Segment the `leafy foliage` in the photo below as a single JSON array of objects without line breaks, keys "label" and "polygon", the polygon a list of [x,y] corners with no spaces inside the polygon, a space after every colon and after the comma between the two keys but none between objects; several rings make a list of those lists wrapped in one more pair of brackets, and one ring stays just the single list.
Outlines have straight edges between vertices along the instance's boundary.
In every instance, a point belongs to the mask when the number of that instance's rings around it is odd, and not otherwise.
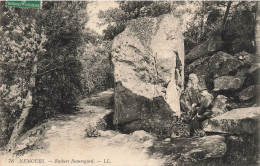
[{"label": "leafy foliage", "polygon": [[111,54],[110,56],[111,48],[111,42],[107,41],[103,41],[105,42],[96,43],[96,44],[91,43],[87,44],[85,52],[81,57],[80,60],[82,64],[83,68],[81,79],[82,82],[84,95],[88,95],[108,89],[113,87],[113,68],[111,64]]},{"label": "leafy foliage", "polygon": [[[233,54],[244,50],[248,52],[253,53],[254,49],[253,43],[255,34],[254,35],[255,19],[255,12],[254,7],[256,3],[255,2],[199,2],[199,7],[195,10],[194,21],[189,23],[189,26],[184,34],[186,39],[193,42],[198,44],[209,39],[220,35],[224,43],[224,51]],[[230,3],[230,7],[228,13],[227,11],[229,3]],[[226,21],[224,19],[226,15]]]},{"label": "leafy foliage", "polygon": [[39,56],[38,65],[38,71],[36,76],[35,87],[33,90],[33,109],[30,113],[26,125],[28,128],[58,112],[65,113],[78,110],[76,108],[81,92],[81,84],[80,75],[82,68],[81,64],[78,58],[83,52],[83,46],[86,39],[84,34],[86,34],[85,25],[87,20],[86,13],[86,2],[44,2],[42,11],[28,9],[10,8],[6,8],[1,1],[1,11],[2,11],[0,32],[1,38],[1,57],[2,77],[1,96],[3,99],[4,108],[0,112],[6,112],[10,117],[6,119],[9,125],[8,129],[9,135],[15,121],[20,114],[24,104],[27,91],[30,85],[29,78],[31,74],[32,61],[35,54]]},{"label": "leafy foliage", "polygon": [[109,9],[106,11],[101,11],[99,14],[99,18],[102,19],[104,24],[108,23],[108,27],[103,31],[104,35],[104,39],[108,40],[112,40],[113,38],[124,30],[126,25],[129,20],[136,19],[142,17],[148,16],[149,17],[156,17],[163,14],[170,13],[171,11],[171,4],[168,2],[162,2],[142,1],[122,1],[117,3],[119,3],[119,8]]}]

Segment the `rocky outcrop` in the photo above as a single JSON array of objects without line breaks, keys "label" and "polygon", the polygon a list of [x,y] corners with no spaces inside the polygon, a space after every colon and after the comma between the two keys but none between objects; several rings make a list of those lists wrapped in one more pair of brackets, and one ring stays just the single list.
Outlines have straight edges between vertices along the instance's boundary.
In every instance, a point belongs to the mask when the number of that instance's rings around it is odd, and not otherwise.
[{"label": "rocky outcrop", "polygon": [[231,55],[221,51],[212,56],[209,60],[209,68],[214,74],[214,78],[216,78],[222,76],[226,76],[228,75],[242,65],[243,65],[243,63],[232,56]]},{"label": "rocky outcrop", "polygon": [[157,18],[141,18],[131,21],[127,26],[125,30],[114,39],[112,49],[112,60],[114,67],[115,91],[115,109],[113,123],[117,126],[128,132],[134,131],[140,129],[148,131],[153,131],[158,128],[165,128],[166,123],[172,119],[172,115],[179,116],[180,114],[179,95],[183,87],[184,75],[184,47],[183,38],[180,29],[179,23],[177,19],[171,15],[164,15]]},{"label": "rocky outcrop", "polygon": [[229,76],[221,76],[223,77],[219,77],[214,80],[214,89],[213,89],[214,91],[225,90],[235,90],[241,88],[242,84],[243,86],[244,79],[243,77]]},{"label": "rocky outcrop", "polygon": [[227,151],[223,159],[225,161],[225,165],[259,165],[259,139],[256,137],[244,136],[239,136],[229,135],[231,136],[226,136]]},{"label": "rocky outcrop", "polygon": [[[256,96],[253,91],[254,88],[257,84],[257,76],[260,72],[260,63],[255,54],[249,53],[245,47],[241,47],[235,51],[231,51],[231,47],[229,43],[223,43],[220,38],[216,37],[215,39],[211,39],[206,41],[195,47],[185,56],[185,74],[186,78],[189,74],[194,73],[198,75],[199,81],[199,85],[202,87],[207,88],[209,92],[213,94],[214,96],[223,95],[227,97],[227,101],[233,108],[248,107],[253,106],[256,100]],[[209,50],[210,43],[214,43],[211,48],[213,48]]]},{"label": "rocky outcrop", "polygon": [[244,89],[239,93],[239,97],[240,101],[246,101],[251,99],[255,97],[256,95],[256,86],[254,85],[252,85]]},{"label": "rocky outcrop", "polygon": [[[157,141],[150,149],[154,156],[166,159],[164,165],[172,165],[176,166],[187,165],[256,165],[259,160],[259,133],[260,107],[252,107],[250,108],[237,109],[220,114],[213,118],[209,119],[205,129],[208,136],[198,138],[194,137],[188,138],[180,138],[166,139],[163,141]],[[226,97],[221,95],[217,97],[218,101],[217,104],[213,104],[213,107],[220,106],[221,102],[225,102]]]},{"label": "rocky outcrop", "polygon": [[242,61],[244,63],[250,65],[256,62],[257,60],[257,56],[256,56],[253,54],[248,53],[245,51],[241,51],[243,52],[238,53],[237,52],[234,56],[238,59]]},{"label": "rocky outcrop", "polygon": [[260,112],[260,107],[251,107],[249,108],[241,108],[232,110],[221,115],[208,120],[208,124],[205,128],[204,130],[208,132],[214,132],[223,133],[236,134],[243,135],[247,134],[249,135],[257,133],[259,133]]},{"label": "rocky outcrop", "polygon": [[[205,70],[200,71],[202,70],[200,70],[196,68],[198,68],[199,67],[201,66],[208,67],[208,63],[207,63],[210,57],[203,57],[201,58],[196,60],[190,64],[184,69],[186,69],[185,72],[189,73],[193,73],[191,72],[198,74],[198,73],[193,71],[196,69],[196,71],[207,72],[208,72],[209,69]],[[205,64],[206,62],[206,66]]]},{"label": "rocky outcrop", "polygon": [[208,122],[204,129],[208,134],[218,134],[225,135],[225,141],[227,145],[227,151],[223,159],[226,165],[258,165],[257,163],[259,160],[259,136],[260,132],[259,128],[260,116],[260,107],[250,107],[248,108],[241,108],[235,109],[220,115],[208,120]]},{"label": "rocky outcrop", "polygon": [[225,138],[222,136],[206,136],[208,137],[196,138],[181,138],[175,139],[171,142],[167,143],[163,142],[157,142],[151,149],[151,151],[155,151],[153,152],[158,155],[162,155],[166,157],[166,160],[165,165],[172,165],[176,166],[189,165],[201,165],[206,164],[204,165],[216,164],[223,165],[222,158],[225,154],[227,150],[227,147],[225,142]]},{"label": "rocky outcrop", "polygon": [[194,48],[185,56],[185,60],[186,62],[190,62],[200,58],[203,57],[207,56],[212,53],[219,50],[222,46],[223,42],[221,39],[221,37],[216,37],[204,42],[198,46]]}]

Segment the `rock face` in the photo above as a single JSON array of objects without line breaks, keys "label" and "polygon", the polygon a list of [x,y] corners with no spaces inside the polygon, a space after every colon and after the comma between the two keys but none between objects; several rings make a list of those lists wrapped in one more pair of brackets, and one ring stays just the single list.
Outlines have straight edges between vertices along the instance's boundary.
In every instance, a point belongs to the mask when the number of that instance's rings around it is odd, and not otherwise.
[{"label": "rock face", "polygon": [[243,64],[242,62],[231,56],[231,55],[221,51],[212,56],[209,60],[209,68],[214,74],[214,78],[220,77],[221,76],[225,76],[234,71]]},{"label": "rock face", "polygon": [[214,96],[223,95],[227,97],[227,101],[233,108],[248,107],[253,106],[255,102],[257,97],[254,93],[254,90],[257,84],[257,77],[259,74],[260,69],[260,65],[258,56],[247,52],[243,49],[241,49],[246,47],[241,47],[236,51],[230,51],[230,48],[226,49],[229,43],[222,42],[220,38],[216,37],[215,39],[210,39],[191,49],[185,57],[185,73],[186,79],[189,74],[194,73],[198,75],[199,81],[199,85],[204,88],[206,87],[210,93],[212,93]]},{"label": "rock face", "polygon": [[213,52],[218,51],[222,46],[223,42],[220,37],[216,37],[204,42],[198,46],[194,48],[189,52],[185,58],[187,59],[184,59],[188,62],[193,61],[202,57],[209,56],[207,55]]},{"label": "rock face", "polygon": [[141,128],[147,131],[151,131],[159,126],[163,127],[161,122],[165,123],[167,119],[171,119],[171,115],[180,116],[179,93],[183,87],[184,75],[184,44],[178,20],[171,15],[164,15],[157,18],[141,18],[130,22],[127,26],[125,30],[114,39],[112,49],[112,60],[114,67],[115,91],[115,109],[113,123],[129,131],[133,131]]},{"label": "rock face", "polygon": [[236,53],[234,56],[238,59],[247,64],[250,65],[256,62],[257,60],[257,56],[256,56],[253,54],[248,53],[245,51],[243,51],[239,53]]},{"label": "rock face", "polygon": [[242,84],[243,86],[244,79],[243,77],[229,76],[221,76],[223,77],[219,77],[214,80],[214,91],[225,90],[235,90],[241,88]]},{"label": "rock face", "polygon": [[189,165],[223,165],[222,161],[222,157],[226,154],[227,148],[224,137],[216,135],[217,136],[208,136],[200,138],[182,138],[176,139],[169,143],[156,143],[153,148],[151,150],[164,156],[168,156],[166,158],[166,163],[163,165],[172,165],[176,166]]},{"label": "rock face", "polygon": [[253,85],[252,85],[248,87],[243,90],[239,93],[239,97],[240,101],[246,101],[251,99],[256,96],[256,87]]},{"label": "rock face", "polygon": [[208,120],[208,124],[205,129],[205,131],[210,132],[228,133],[233,134],[237,134],[242,135],[247,134],[251,135],[252,134],[259,133],[260,112],[260,107],[251,107],[249,108],[245,108],[235,109],[231,111],[225,113],[221,115]]}]

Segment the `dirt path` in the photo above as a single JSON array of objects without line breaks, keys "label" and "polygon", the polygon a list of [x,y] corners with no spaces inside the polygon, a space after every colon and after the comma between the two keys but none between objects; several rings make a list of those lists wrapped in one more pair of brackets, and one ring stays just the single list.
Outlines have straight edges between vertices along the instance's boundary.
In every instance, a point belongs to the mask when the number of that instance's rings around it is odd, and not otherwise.
[{"label": "dirt path", "polygon": [[[86,99],[80,102],[81,111],[74,115],[66,115],[58,117],[47,122],[49,126],[40,144],[46,145],[45,148],[33,150],[18,158],[16,157],[5,156],[4,159],[0,160],[0,166],[14,166],[18,165],[33,166],[41,165],[46,166],[64,165],[69,166],[91,165],[96,166],[146,166],[157,166],[161,165],[163,161],[150,158],[147,152],[147,147],[151,146],[153,142],[149,135],[144,137],[140,137],[138,135],[131,135],[121,134],[115,131],[108,131],[102,132],[100,137],[95,137],[85,138],[85,130],[87,126],[95,123],[106,114],[111,111],[103,107],[86,104]],[[10,159],[14,159],[14,163],[8,163]],[[42,163],[34,163],[37,161]]]}]

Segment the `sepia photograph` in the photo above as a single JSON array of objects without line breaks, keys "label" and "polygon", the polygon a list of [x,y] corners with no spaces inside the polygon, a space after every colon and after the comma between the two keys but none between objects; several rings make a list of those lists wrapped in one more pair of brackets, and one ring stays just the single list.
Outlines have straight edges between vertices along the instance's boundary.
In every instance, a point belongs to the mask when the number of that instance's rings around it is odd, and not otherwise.
[{"label": "sepia photograph", "polygon": [[0,149],[0,166],[256,166],[260,165],[259,143],[260,127],[260,1],[173,1],[168,0],[140,1],[133,0],[102,1],[8,0],[0,0]]}]

